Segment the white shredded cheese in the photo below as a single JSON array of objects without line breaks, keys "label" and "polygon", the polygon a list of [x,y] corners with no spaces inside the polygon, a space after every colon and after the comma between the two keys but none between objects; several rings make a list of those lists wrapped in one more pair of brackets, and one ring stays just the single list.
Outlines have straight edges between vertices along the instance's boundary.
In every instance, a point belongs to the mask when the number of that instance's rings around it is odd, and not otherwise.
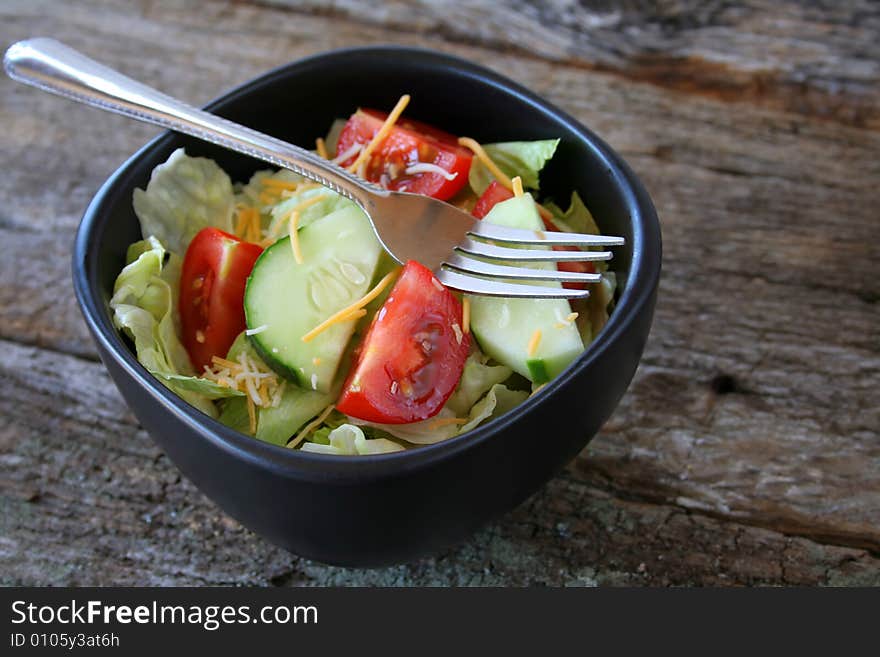
[{"label": "white shredded cheese", "polygon": [[337,165],[342,163],[349,159],[353,156],[360,153],[363,149],[365,145],[358,143],[354,144],[336,157],[329,161],[332,163]]},{"label": "white shredded cheese", "polygon": [[433,173],[443,176],[448,181],[454,180],[458,176],[458,172],[451,173],[436,164],[423,162],[419,162],[406,168],[404,172],[405,174],[410,175],[421,173]]},{"label": "white shredded cheese", "polygon": [[258,334],[263,332],[270,327],[266,324],[259,326],[252,329],[247,329],[245,332],[246,335],[250,336]]},{"label": "white shredded cheese", "polygon": [[458,344],[461,344],[463,339],[463,334],[462,330],[458,324],[459,323],[454,323],[451,325],[456,338]]}]

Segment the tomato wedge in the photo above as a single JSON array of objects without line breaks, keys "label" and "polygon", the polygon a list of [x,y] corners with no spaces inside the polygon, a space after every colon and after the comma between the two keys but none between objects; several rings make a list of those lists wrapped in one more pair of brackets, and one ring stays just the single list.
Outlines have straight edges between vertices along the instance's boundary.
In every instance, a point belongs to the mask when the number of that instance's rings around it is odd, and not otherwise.
[{"label": "tomato wedge", "polygon": [[[455,195],[467,182],[472,159],[471,151],[458,145],[456,137],[426,124],[401,118],[393,127],[387,137],[372,152],[363,172],[364,178],[392,190],[421,194],[445,200]],[[337,145],[337,156],[344,153],[357,144],[368,144],[379,130],[387,117],[386,113],[371,109],[359,109],[348,120],[339,137]],[[358,156],[352,155],[342,166],[350,166]],[[436,167],[442,169],[445,173],[429,170]]]},{"label": "tomato wedge", "polygon": [[[514,194],[494,179],[477,201],[472,212],[473,216],[482,219],[498,203],[513,198]],[[557,262],[557,270],[562,271],[584,273],[595,273],[595,268],[592,262],[576,262]],[[586,289],[586,283],[564,282],[563,287],[569,289]],[[549,218],[541,216],[546,229],[550,231],[558,231],[559,229]],[[562,245],[564,246],[554,246],[553,249],[559,251],[577,251],[579,247]]]},{"label": "tomato wedge", "polygon": [[508,189],[496,180],[493,180],[479,198],[476,203],[472,211],[472,215],[477,218],[481,219],[487,215],[496,204],[510,199],[514,197],[513,192]]},{"label": "tomato wedge", "polygon": [[197,372],[210,365],[212,356],[225,356],[234,340],[246,328],[243,302],[246,280],[263,248],[255,244],[245,242],[232,235],[211,227],[202,230],[194,237],[186,252],[182,267],[179,307],[181,318],[183,343]]},{"label": "tomato wedge", "polygon": [[433,276],[432,272],[417,262],[409,260],[387,299],[376,315],[355,356],[355,361],[336,406],[338,410],[350,416],[377,423],[394,424],[413,422],[428,419],[439,412],[459,382],[470,345],[469,335],[462,333],[462,307],[457,298]]}]

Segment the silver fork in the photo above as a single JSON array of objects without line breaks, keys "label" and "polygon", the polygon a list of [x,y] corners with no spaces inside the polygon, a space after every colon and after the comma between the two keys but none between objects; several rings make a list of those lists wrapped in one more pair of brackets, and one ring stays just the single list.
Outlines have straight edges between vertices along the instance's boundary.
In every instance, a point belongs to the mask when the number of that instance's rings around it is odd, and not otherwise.
[{"label": "silver fork", "polygon": [[4,67],[10,78],[92,106],[180,132],[285,168],[333,190],[357,203],[367,214],[380,241],[396,260],[415,259],[433,270],[438,279],[447,286],[468,293],[493,296],[533,298],[586,298],[588,290],[567,289],[559,286],[533,285],[529,281],[583,282],[594,283],[602,279],[598,274],[558,271],[554,268],[530,268],[529,263],[567,261],[603,261],[613,257],[609,250],[551,250],[552,245],[571,245],[581,247],[610,247],[625,243],[621,237],[523,230],[482,223],[456,207],[425,196],[385,190],[362,179],[308,151],[191,106],[125,76],[50,38],[35,38],[12,44],[4,58]]}]

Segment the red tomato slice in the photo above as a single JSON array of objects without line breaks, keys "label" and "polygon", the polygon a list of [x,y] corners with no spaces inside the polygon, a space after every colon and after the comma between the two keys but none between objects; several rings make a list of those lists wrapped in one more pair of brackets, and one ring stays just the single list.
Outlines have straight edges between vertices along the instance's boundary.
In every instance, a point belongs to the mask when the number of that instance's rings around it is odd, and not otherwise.
[{"label": "red tomato slice", "polygon": [[[387,137],[373,150],[364,170],[364,177],[369,181],[378,183],[391,190],[421,194],[444,200],[451,198],[466,184],[473,155],[469,150],[459,146],[455,136],[423,123],[401,119],[391,130]],[[354,144],[368,144],[382,125],[388,114],[370,109],[360,109],[351,116],[340,134],[337,146],[337,155],[349,150]],[[406,173],[407,169],[421,163],[439,167],[455,178],[449,180],[442,174],[429,171]],[[353,156],[341,165],[350,166],[357,157]]]},{"label": "red tomato slice", "polygon": [[[493,180],[478,200],[472,212],[473,216],[482,219],[498,203],[513,198],[514,194],[498,182]],[[595,273],[595,268],[593,262],[557,262],[557,270],[562,271],[584,273]],[[586,289],[586,283],[564,282],[563,287],[569,289]],[[550,231],[558,231],[559,229],[550,219],[541,216],[546,229]],[[579,247],[571,246],[554,246],[553,249],[559,251],[577,251]]]},{"label": "red tomato slice", "polygon": [[454,390],[460,378],[469,350],[469,335],[461,333],[462,309],[459,300],[434,277],[431,271],[415,261],[409,261],[386,301],[376,315],[356,355],[354,365],[346,381],[336,408],[345,414],[368,421],[389,424],[408,423],[427,419],[438,413]]},{"label": "red tomato slice", "polygon": [[183,343],[197,371],[201,371],[205,365],[210,365],[212,356],[225,356],[234,340],[246,328],[243,302],[246,280],[263,248],[255,244],[241,241],[236,237],[218,229],[209,227],[202,230],[194,237],[187,250],[182,267],[179,307],[181,318]]},{"label": "red tomato slice", "polygon": [[489,212],[497,203],[508,200],[514,197],[513,192],[494,179],[479,198],[476,203],[472,212],[472,215],[480,219],[486,216]]}]

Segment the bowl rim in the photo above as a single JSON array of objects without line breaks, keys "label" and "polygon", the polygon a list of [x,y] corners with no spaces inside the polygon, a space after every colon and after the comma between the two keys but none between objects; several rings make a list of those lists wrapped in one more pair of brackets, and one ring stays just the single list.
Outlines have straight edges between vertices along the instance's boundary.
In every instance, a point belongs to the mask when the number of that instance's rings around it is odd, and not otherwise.
[{"label": "bowl rim", "polygon": [[555,119],[581,138],[577,144],[592,151],[593,156],[603,162],[629,210],[633,236],[631,265],[626,285],[607,324],[585,350],[567,369],[511,411],[466,433],[432,444],[400,452],[352,457],[311,453],[266,443],[232,429],[189,405],[150,374],[138,361],[111,322],[97,278],[97,249],[90,249],[91,235],[108,220],[101,210],[122,193],[123,183],[144,157],[168,145],[178,135],[166,130],[136,151],[104,182],[87,206],[76,233],[72,262],[74,288],[84,319],[100,348],[161,406],[216,447],[261,468],[267,468],[280,475],[310,481],[342,481],[349,483],[410,474],[480,445],[519,421],[525,415],[540,408],[554,394],[588,368],[619,338],[652,301],[660,276],[662,249],[659,219],[648,193],[625,161],[603,140],[575,118],[523,86],[486,67],[454,55],[430,49],[396,45],[370,45],[322,51],[276,67],[222,94],[204,106],[207,111],[219,110],[245,96],[316,66],[333,66],[353,57],[417,58],[423,63],[437,63],[524,102],[530,109]]}]

